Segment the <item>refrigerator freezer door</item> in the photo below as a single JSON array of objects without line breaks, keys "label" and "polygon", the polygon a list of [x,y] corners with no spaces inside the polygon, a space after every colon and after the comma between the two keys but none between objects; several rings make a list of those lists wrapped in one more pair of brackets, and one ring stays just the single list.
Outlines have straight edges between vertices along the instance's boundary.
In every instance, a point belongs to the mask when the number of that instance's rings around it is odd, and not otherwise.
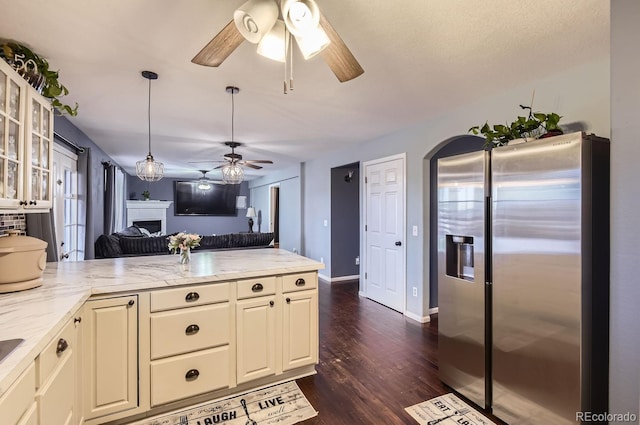
[{"label": "refrigerator freezer door", "polygon": [[492,153],[493,303],[493,413],[510,424],[576,424],[576,412],[580,411],[581,344],[581,155],[582,141],[580,133],[494,149]]},{"label": "refrigerator freezer door", "polygon": [[439,374],[442,381],[483,408],[487,402],[485,391],[485,273],[484,266],[486,175],[488,164],[488,153],[483,151],[439,159],[438,165],[438,282],[439,312],[438,316],[439,338]]}]

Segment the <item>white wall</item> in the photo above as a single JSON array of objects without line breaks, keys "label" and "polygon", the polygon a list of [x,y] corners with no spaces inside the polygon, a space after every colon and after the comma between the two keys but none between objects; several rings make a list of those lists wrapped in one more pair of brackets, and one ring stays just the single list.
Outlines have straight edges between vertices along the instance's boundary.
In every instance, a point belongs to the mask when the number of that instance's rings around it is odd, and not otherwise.
[{"label": "white wall", "polygon": [[640,233],[640,197],[638,163],[640,148],[638,125],[640,116],[640,56],[638,50],[640,43],[640,3],[636,0],[616,0],[611,2],[611,160],[611,265],[610,318],[610,381],[609,412],[614,413],[639,413],[640,349],[640,317],[638,305],[640,301],[640,279],[638,270]]},{"label": "white wall", "polygon": [[[408,233],[405,238],[407,247],[407,310],[415,316],[424,317],[428,315],[428,261],[425,256],[429,252],[424,247],[428,233],[428,199],[424,199],[424,185],[428,185],[428,175],[423,168],[423,158],[443,141],[453,136],[465,134],[470,127],[484,122],[497,123],[511,121],[521,112],[518,104],[528,104],[534,89],[536,93],[534,109],[546,112],[556,112],[563,116],[561,123],[582,122],[586,130],[604,137],[609,137],[610,121],[609,58],[600,57],[573,69],[510,89],[453,111],[443,112],[442,116],[414,127],[332,153],[305,163],[304,196],[304,219],[305,255],[317,260],[324,257],[326,265],[325,275],[331,276],[330,251],[330,227],[323,227],[323,219],[330,219],[330,176],[331,168],[350,162],[367,161],[403,152],[407,152],[407,204],[406,213]],[[419,237],[410,236],[412,225],[418,225]],[[418,297],[412,297],[409,288],[415,286],[419,288]],[[361,222],[365,223],[362,199],[365,190],[361,190]],[[364,270],[361,270],[361,282],[364,281]],[[361,234],[361,259],[363,235]]]},{"label": "white wall", "polygon": [[[301,199],[302,195],[301,188],[302,164],[300,164],[282,171],[272,173],[267,176],[249,182],[250,196],[250,203],[256,210],[261,212],[262,217],[261,232],[268,232],[270,227],[270,187],[277,184],[280,189],[279,195],[280,199],[280,248],[294,252],[303,253],[302,232],[301,221],[303,216]],[[255,220],[254,230],[257,230],[257,220]]]}]

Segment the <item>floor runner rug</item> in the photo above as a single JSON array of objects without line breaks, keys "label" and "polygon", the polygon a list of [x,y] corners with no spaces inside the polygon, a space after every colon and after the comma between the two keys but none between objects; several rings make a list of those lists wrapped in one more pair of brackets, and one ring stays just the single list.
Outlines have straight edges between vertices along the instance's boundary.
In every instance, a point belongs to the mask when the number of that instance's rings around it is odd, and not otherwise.
[{"label": "floor runner rug", "polygon": [[273,425],[291,425],[316,416],[317,412],[308,401],[295,382],[291,381],[221,400],[201,404],[163,415],[138,421],[130,425],[211,425],[215,424],[234,425]]},{"label": "floor runner rug", "polygon": [[421,425],[458,425],[462,424],[469,425],[496,425],[452,393],[450,393],[406,408],[404,409]]}]

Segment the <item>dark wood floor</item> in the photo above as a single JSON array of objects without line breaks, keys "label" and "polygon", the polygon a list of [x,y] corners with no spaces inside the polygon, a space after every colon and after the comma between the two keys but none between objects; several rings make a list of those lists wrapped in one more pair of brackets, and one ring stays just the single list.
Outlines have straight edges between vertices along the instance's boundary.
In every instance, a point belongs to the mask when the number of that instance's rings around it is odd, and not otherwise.
[{"label": "dark wood floor", "polygon": [[[406,412],[404,408],[452,391],[442,384],[438,378],[437,359],[437,315],[428,323],[422,324],[406,318],[401,314],[370,300],[358,296],[358,282],[330,285],[321,282],[319,292],[320,322],[320,360],[317,370],[318,374],[297,381],[304,394],[319,413],[317,417],[303,422],[308,425],[355,425],[359,424],[374,425],[417,424]],[[503,423],[490,415],[486,415],[498,424]]]},{"label": "dark wood floor", "polygon": [[437,360],[437,319],[425,324],[408,319],[401,314],[358,295],[358,282],[329,285],[321,283],[319,293],[320,319],[320,362],[317,368],[317,375],[298,380],[298,384],[311,403],[320,414],[304,424],[336,425],[375,424],[417,424],[406,412],[404,408],[440,395],[450,392],[438,379]]}]

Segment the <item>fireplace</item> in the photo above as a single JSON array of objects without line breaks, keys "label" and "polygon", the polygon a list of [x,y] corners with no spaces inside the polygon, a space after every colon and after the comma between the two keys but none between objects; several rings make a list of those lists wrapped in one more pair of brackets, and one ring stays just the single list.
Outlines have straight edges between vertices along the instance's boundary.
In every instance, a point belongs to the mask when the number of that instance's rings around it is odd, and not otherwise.
[{"label": "fireplace", "polygon": [[147,230],[151,233],[161,232],[162,228],[162,221],[160,220],[134,220],[131,224],[140,228],[143,228]]},{"label": "fireplace", "polygon": [[138,201],[131,200],[126,201],[127,213],[127,226],[138,225],[136,226],[146,228],[149,232],[154,233],[159,231],[163,234],[167,234],[166,225],[166,211],[173,201],[155,201],[151,200],[147,201]]}]

